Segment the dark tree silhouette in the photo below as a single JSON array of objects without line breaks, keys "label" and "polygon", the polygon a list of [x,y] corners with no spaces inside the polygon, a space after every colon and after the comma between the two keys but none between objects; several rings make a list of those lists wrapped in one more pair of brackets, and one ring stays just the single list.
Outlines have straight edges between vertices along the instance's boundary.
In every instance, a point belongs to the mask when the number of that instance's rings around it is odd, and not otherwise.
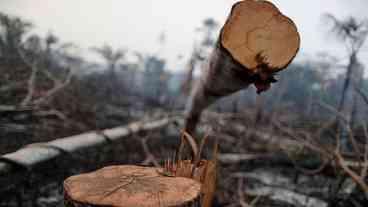
[{"label": "dark tree silhouette", "polygon": [[126,52],[125,50],[119,49],[115,50],[109,45],[105,45],[101,47],[95,47],[91,48],[91,50],[98,54],[103,58],[107,65],[109,81],[108,92],[112,100],[114,96],[114,94],[113,96],[115,89],[116,91],[118,85],[117,82],[118,82],[117,75],[117,70],[116,72],[118,62],[124,60]]},{"label": "dark tree silhouette", "polygon": [[0,14],[0,28],[1,26],[0,35],[0,56],[1,56],[6,59],[12,58],[16,58],[18,48],[20,48],[23,39],[25,34],[32,28],[32,24],[19,18],[15,17],[11,17],[5,14],[1,13]]}]

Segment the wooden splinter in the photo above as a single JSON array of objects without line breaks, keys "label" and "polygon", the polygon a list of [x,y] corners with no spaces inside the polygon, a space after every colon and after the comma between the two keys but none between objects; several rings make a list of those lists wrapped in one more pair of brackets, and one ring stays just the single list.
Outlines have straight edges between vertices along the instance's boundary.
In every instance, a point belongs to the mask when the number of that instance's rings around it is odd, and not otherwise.
[{"label": "wooden splinter", "polygon": [[64,199],[66,207],[96,207],[103,206],[126,207],[151,207],[155,206],[166,207],[191,207],[200,206],[201,184],[192,179],[181,177],[172,177],[163,175],[159,172],[160,168],[135,166],[128,165],[122,166],[113,166],[103,168],[94,172],[72,176],[64,181]]},{"label": "wooden splinter", "polygon": [[296,55],[299,49],[300,41],[300,37],[296,27],[292,20],[282,14],[275,5],[266,1],[248,0],[244,0],[235,4],[232,9],[231,13],[221,31],[219,38],[212,54],[209,59],[206,69],[202,74],[201,78],[193,89],[191,97],[186,108],[186,120],[184,130],[193,135],[202,111],[211,104],[220,98],[228,95],[248,87],[249,85],[254,84],[258,93],[265,91],[270,88],[272,82],[276,82],[274,75],[278,72],[287,67]]}]

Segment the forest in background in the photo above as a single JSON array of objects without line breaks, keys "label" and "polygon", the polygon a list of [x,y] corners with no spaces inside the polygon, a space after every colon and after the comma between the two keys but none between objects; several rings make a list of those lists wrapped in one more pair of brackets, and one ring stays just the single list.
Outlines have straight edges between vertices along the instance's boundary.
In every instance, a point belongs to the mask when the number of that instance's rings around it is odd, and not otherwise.
[{"label": "forest in background", "polygon": [[[191,87],[196,80],[216,40],[219,24],[211,18],[199,22],[198,35],[202,38],[193,44],[193,50],[184,72],[176,72],[167,68],[166,61],[157,54],[148,54],[130,49],[123,49],[108,45],[97,46],[89,49],[91,53],[100,55],[104,62],[98,63],[85,59],[77,53],[78,44],[64,42],[56,34],[50,33],[44,37],[32,33],[32,28],[36,26],[24,19],[0,13],[0,115],[0,153],[4,154],[12,152],[28,144],[48,141],[89,131],[110,128],[148,117],[162,117],[169,113],[179,113],[183,111]],[[313,133],[334,117],[344,116],[360,145],[358,151],[366,145],[364,130],[367,124],[368,106],[368,79],[364,76],[365,65],[357,58],[368,33],[367,22],[351,18],[340,20],[330,15],[326,15],[327,23],[342,44],[346,45],[347,60],[339,60],[331,54],[321,53],[312,58],[295,61],[277,77],[278,81],[267,93],[258,96],[253,88],[234,94],[211,106],[209,115],[204,118],[204,125],[222,125],[221,120],[216,123],[216,119],[225,120],[230,123],[257,127],[269,129],[276,118],[284,127]],[[351,135],[337,122],[332,128],[339,129],[346,143],[346,151],[356,151],[347,137]],[[227,131],[223,126],[224,133],[231,143],[236,142],[229,137],[245,137],[236,129]],[[228,203],[233,199],[226,190],[220,192],[219,203]],[[243,149],[232,149],[232,144],[224,145],[222,150],[242,153]],[[159,153],[166,150],[158,147],[165,139],[150,144]],[[221,118],[222,114],[236,114],[238,118]],[[334,146],[334,138],[323,140]],[[120,157],[119,162],[131,162]],[[338,130],[332,130],[333,138]],[[224,190],[230,186],[224,184]],[[280,134],[288,134],[281,130]]]},{"label": "forest in background", "polygon": [[[145,54],[132,50],[115,48],[109,45],[98,46],[90,48],[90,52],[101,56],[105,63],[90,62],[76,53],[78,45],[72,43],[64,42],[55,34],[49,33],[45,38],[32,33],[33,24],[20,18],[1,14],[1,34],[0,60],[2,74],[1,79],[1,102],[0,109],[4,111],[11,109],[35,109],[34,114],[40,123],[31,131],[37,134],[38,139],[45,140],[74,134],[93,129],[101,129],[123,124],[128,120],[138,119],[144,112],[159,109],[170,111],[182,110],[190,90],[192,79],[197,79],[193,71],[200,71],[216,38],[218,30],[218,23],[212,19],[204,20],[198,30],[201,40],[195,43],[185,72],[174,72],[165,66],[165,60],[154,54]],[[347,60],[340,60],[329,54],[320,52],[315,58],[296,61],[277,77],[278,81],[267,93],[258,96],[253,88],[235,94],[212,106],[213,110],[221,112],[239,112],[243,110],[253,110],[258,108],[267,113],[275,111],[283,111],[289,115],[297,114],[309,119],[323,119],[332,114],[319,105],[327,105],[337,109],[341,104],[343,93],[349,94],[344,101],[349,105],[354,105],[354,111],[352,119],[356,123],[363,121],[367,114],[367,110],[364,93],[368,91],[368,79],[364,77],[364,66],[357,58],[353,64],[353,72],[351,81],[355,87],[348,86],[348,92],[343,92],[346,83],[346,71],[349,65],[342,65]],[[5,126],[5,132],[21,133],[28,130],[20,124]],[[4,148],[1,153],[13,151],[18,148]],[[135,56],[134,60],[127,60],[127,56]],[[353,93],[358,86],[360,93]]]}]

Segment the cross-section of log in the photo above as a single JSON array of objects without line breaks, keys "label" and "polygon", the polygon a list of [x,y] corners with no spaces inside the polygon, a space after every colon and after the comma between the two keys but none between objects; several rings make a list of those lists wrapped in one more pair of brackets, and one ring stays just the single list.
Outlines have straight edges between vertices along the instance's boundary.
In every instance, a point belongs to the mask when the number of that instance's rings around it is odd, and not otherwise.
[{"label": "cross-section of log", "polygon": [[187,116],[185,129],[188,133],[192,133],[197,123],[201,113],[204,109],[218,99],[254,84],[258,93],[267,90],[275,80],[274,77],[275,73],[287,67],[296,55],[298,51],[300,43],[300,37],[296,27],[292,20],[285,16],[271,3],[266,1],[250,0],[244,0],[235,4],[232,9],[231,13],[222,29],[216,46],[209,60],[205,71],[203,71],[201,79],[194,88],[193,92],[187,106],[186,113]]},{"label": "cross-section of log", "polygon": [[200,183],[192,179],[180,177],[172,177],[159,173],[161,169],[159,168],[126,165],[122,166],[116,166],[106,167],[90,173],[73,176],[64,181],[64,198],[66,207],[101,206],[128,207],[148,207],[157,206],[164,207],[199,206],[201,187]]}]

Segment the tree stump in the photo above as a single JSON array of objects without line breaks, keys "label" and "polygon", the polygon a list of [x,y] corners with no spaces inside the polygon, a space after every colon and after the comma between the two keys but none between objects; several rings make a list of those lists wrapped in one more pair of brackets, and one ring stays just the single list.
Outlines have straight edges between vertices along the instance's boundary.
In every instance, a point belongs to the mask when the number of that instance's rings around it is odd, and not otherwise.
[{"label": "tree stump", "polygon": [[103,168],[94,172],[74,176],[70,177],[64,181],[64,198],[65,206],[70,207],[94,207],[103,206],[126,207],[152,207],[156,206],[163,207],[176,207],[189,206],[191,207],[200,206],[201,184],[192,179],[181,177],[173,177],[160,173],[161,168],[136,166],[130,165],[125,165],[121,166],[112,166]]}]

